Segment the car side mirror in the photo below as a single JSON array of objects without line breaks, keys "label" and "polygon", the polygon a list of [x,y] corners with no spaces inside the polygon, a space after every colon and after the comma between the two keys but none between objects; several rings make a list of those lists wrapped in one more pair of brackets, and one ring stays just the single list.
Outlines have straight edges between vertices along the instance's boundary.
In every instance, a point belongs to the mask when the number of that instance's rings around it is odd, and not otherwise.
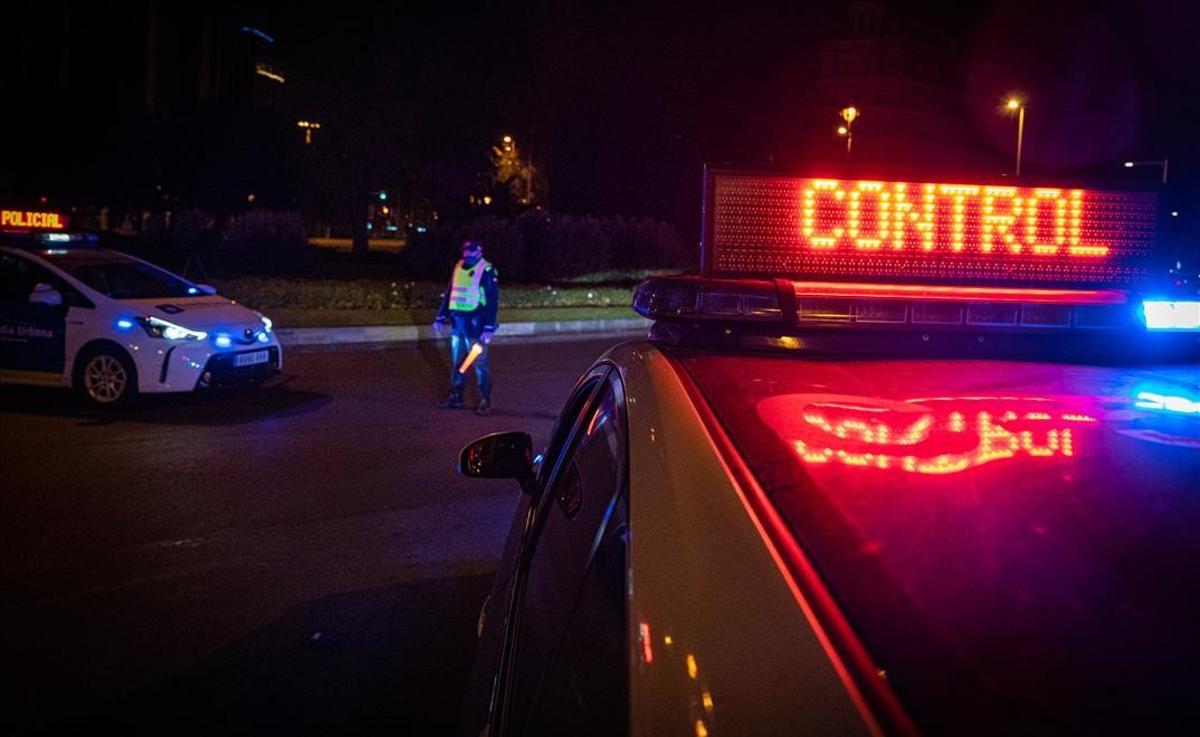
[{"label": "car side mirror", "polygon": [[512,478],[517,480],[526,494],[533,494],[535,481],[532,442],[529,433],[518,431],[491,434],[478,439],[463,448],[460,454],[458,468],[460,475],[478,478]]},{"label": "car side mirror", "polygon": [[61,292],[48,283],[37,283],[30,294],[28,302],[48,306],[59,306],[63,304],[63,298]]},{"label": "car side mirror", "polygon": [[213,295],[217,294],[217,288],[209,284],[195,284],[196,288],[199,290],[200,294],[207,295]]}]

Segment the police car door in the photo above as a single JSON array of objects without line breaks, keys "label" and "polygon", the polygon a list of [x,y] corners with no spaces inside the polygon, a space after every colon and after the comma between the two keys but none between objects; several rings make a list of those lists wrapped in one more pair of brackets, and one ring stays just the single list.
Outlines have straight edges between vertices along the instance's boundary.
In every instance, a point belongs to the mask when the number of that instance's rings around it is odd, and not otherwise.
[{"label": "police car door", "polygon": [[7,381],[56,383],[62,379],[65,363],[66,321],[68,309],[62,290],[66,285],[47,269],[23,257],[0,251],[0,370]]},{"label": "police car door", "polygon": [[537,503],[538,508],[526,569],[517,587],[512,652],[499,735],[623,734],[627,727],[627,702],[624,589],[627,512],[624,492],[627,462],[624,393],[615,371],[611,371],[593,395]]}]

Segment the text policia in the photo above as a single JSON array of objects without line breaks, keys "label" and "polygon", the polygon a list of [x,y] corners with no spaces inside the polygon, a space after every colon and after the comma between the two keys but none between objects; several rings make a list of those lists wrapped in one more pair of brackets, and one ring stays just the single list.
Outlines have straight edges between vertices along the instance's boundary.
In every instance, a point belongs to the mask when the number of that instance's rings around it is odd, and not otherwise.
[{"label": "text policia", "polygon": [[50,230],[61,230],[67,228],[68,219],[61,213],[0,209],[0,227],[7,228],[41,229]]},{"label": "text policia", "polygon": [[977,278],[1010,280],[1109,283],[1126,282],[1144,275],[1144,258],[1153,251],[1159,206],[1155,193],[1069,188],[811,178],[715,171],[707,184],[709,214],[704,241],[706,264],[710,274],[799,274]]}]

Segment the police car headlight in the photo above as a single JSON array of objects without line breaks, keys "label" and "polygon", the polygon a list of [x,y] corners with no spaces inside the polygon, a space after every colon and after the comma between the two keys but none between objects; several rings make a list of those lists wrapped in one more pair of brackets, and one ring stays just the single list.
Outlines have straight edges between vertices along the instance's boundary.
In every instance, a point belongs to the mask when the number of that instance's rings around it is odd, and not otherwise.
[{"label": "police car headlight", "polygon": [[138,322],[150,337],[161,338],[174,341],[197,340],[204,340],[207,336],[207,332],[191,330],[162,319],[151,316],[138,319]]},{"label": "police car headlight", "polygon": [[265,332],[270,333],[273,328],[273,321],[269,318],[264,315],[260,315],[262,321],[264,325]]}]

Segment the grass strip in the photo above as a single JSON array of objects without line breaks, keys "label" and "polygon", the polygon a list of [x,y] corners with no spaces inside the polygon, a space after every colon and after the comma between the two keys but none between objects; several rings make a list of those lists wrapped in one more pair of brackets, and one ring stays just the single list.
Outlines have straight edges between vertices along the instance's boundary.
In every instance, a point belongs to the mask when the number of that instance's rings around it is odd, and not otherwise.
[{"label": "grass strip", "polygon": [[[375,326],[384,325],[422,325],[431,323],[437,310],[430,308],[338,309],[304,308],[284,308],[265,310],[276,326],[281,328]],[[504,323],[613,319],[626,319],[638,316],[627,306],[506,308],[502,306],[499,315],[502,333]]]}]

